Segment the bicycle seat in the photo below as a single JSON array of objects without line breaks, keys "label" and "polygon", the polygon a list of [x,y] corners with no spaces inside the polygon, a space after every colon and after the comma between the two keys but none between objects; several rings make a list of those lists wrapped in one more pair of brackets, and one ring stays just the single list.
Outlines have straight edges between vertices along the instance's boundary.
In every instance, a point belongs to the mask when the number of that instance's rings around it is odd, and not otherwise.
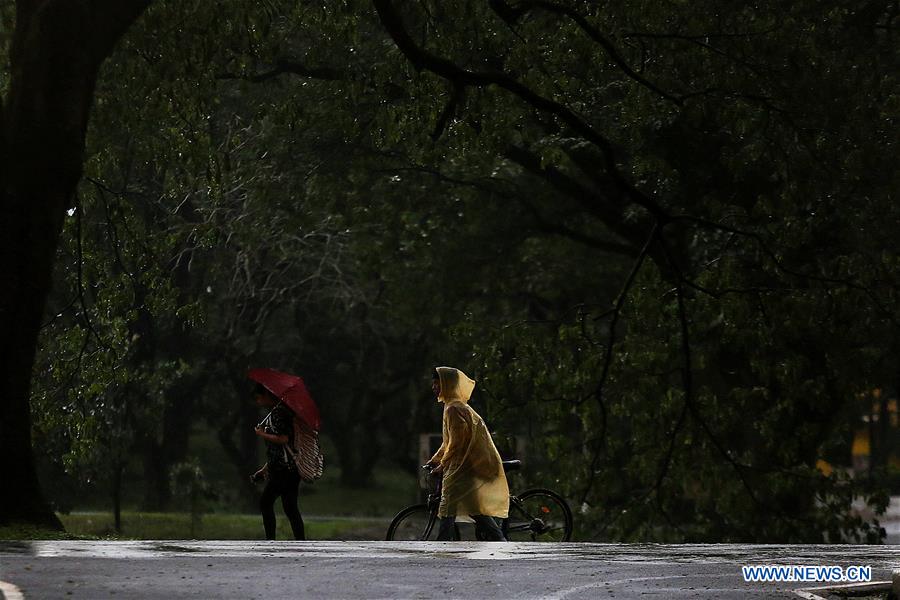
[{"label": "bicycle seat", "polygon": [[507,461],[501,461],[505,472],[509,472],[521,469],[521,464],[522,464],[520,460],[511,460]]}]

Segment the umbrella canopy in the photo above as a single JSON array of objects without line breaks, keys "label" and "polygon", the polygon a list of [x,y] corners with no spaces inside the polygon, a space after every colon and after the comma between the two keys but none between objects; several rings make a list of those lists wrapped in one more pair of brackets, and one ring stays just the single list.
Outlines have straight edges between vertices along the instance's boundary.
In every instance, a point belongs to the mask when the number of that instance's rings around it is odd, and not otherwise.
[{"label": "umbrella canopy", "polygon": [[256,368],[248,371],[247,376],[252,380],[260,384],[277,397],[308,425],[318,432],[321,424],[319,410],[308,391],[303,380],[298,376],[267,368]]}]

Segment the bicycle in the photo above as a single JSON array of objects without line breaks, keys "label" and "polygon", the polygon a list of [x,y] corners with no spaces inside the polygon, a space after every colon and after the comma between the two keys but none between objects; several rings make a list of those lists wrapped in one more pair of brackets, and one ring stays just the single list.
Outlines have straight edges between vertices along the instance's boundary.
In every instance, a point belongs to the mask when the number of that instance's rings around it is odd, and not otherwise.
[{"label": "bicycle", "polygon": [[[571,540],[573,529],[572,513],[566,501],[559,494],[547,489],[536,488],[510,495],[509,516],[503,520],[501,528],[508,541],[566,542]],[[386,540],[432,541],[438,539],[438,512],[441,495],[441,478],[431,474],[431,469],[426,464],[426,480],[430,488],[426,502],[406,507],[395,516],[387,531]],[[506,474],[521,468],[521,460],[511,460],[502,462]],[[460,540],[460,529],[456,526],[454,540]],[[484,539],[476,528],[476,539]]]}]

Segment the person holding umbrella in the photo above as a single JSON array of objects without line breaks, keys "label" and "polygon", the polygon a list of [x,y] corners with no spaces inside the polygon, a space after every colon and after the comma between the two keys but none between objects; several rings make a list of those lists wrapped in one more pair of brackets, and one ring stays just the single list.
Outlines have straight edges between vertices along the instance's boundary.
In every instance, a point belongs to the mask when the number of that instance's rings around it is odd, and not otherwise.
[{"label": "person holding umbrella", "polygon": [[[301,478],[296,465],[289,453],[294,441],[294,419],[297,414],[312,427],[319,429],[318,411],[300,378],[270,369],[253,369],[248,373],[249,379],[258,382],[253,393],[257,405],[270,411],[266,417],[255,429],[256,434],[266,442],[266,464],[250,477],[255,482],[267,480],[260,501],[260,508],[267,540],[275,540],[276,524],[273,502],[281,496],[283,510],[289,520],[295,540],[305,540],[305,528],[298,506],[298,492]],[[288,407],[289,403],[296,406],[295,411]]]}]

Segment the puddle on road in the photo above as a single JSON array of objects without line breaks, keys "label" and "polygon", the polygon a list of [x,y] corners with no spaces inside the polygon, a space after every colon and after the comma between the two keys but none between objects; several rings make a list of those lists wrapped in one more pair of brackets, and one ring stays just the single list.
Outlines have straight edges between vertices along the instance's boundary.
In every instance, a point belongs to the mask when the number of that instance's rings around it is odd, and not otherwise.
[{"label": "puddle on road", "polygon": [[536,543],[446,542],[311,542],[177,541],[68,541],[0,542],[0,555],[16,556],[27,555],[39,557],[154,558],[185,556],[233,557],[264,556],[283,558],[333,559],[342,558],[407,559],[411,557],[476,560],[539,560],[544,561],[577,560],[611,563],[680,564],[700,563],[713,564],[861,564],[891,568],[900,566],[900,546],[788,546],[706,545],[606,544],[570,543],[558,544]]},{"label": "puddle on road", "polygon": [[195,553],[204,552],[201,549],[166,543],[157,543],[152,549],[158,552],[165,553],[171,552],[174,553]]},{"label": "puddle on road", "polygon": [[0,554],[30,554],[31,552],[30,543],[21,541],[0,541]]}]

